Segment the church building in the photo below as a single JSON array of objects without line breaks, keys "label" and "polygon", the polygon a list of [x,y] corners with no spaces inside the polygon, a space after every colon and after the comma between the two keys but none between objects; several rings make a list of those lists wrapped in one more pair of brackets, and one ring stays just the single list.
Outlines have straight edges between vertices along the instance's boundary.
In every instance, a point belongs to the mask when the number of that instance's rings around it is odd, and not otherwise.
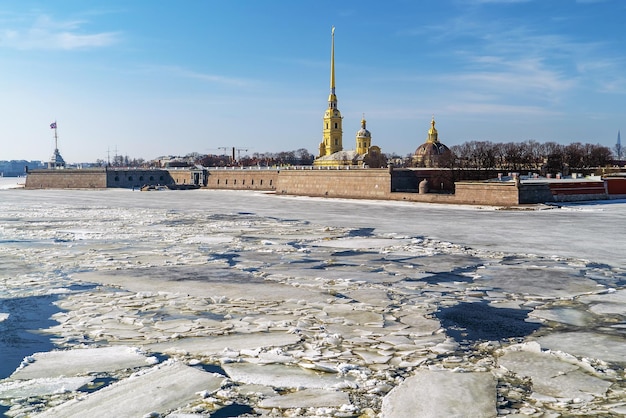
[{"label": "church building", "polygon": [[386,160],[379,147],[371,145],[371,134],[366,128],[366,122],[364,117],[361,122],[361,129],[356,132],[356,149],[352,150],[343,150],[342,137],[343,133],[342,124],[343,117],[337,107],[337,97],[335,93],[334,37],[335,27],[332,28],[331,55],[330,94],[328,100],[328,107],[325,112],[323,120],[323,136],[322,141],[319,145],[319,154],[312,165],[322,167],[352,166],[359,167],[367,166],[374,168],[382,167],[386,165]]},{"label": "church building", "polygon": [[433,115],[431,122],[431,127],[428,131],[428,134],[426,142],[418,147],[415,152],[412,159],[413,166],[418,167],[441,167],[444,159],[449,156],[450,156],[451,152],[448,147],[439,141],[437,129],[435,127],[435,120]]}]

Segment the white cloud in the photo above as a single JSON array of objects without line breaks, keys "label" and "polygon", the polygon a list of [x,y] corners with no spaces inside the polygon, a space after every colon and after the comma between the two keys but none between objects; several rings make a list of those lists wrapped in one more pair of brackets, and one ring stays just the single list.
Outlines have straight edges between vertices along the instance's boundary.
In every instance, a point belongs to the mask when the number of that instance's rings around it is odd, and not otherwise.
[{"label": "white cloud", "polygon": [[567,91],[576,85],[576,79],[563,74],[557,70],[549,68],[540,58],[528,58],[516,60],[508,60],[500,58],[475,56],[475,62],[481,63],[484,69],[480,71],[467,71],[461,74],[450,76],[451,80],[466,85],[470,83],[484,92],[499,92],[503,94],[527,94],[539,99],[554,99],[557,94]]},{"label": "white cloud", "polygon": [[79,29],[87,22],[76,20],[56,21],[46,15],[40,15],[29,27],[17,28],[7,28],[0,32],[0,47],[22,50],[68,50],[96,48],[110,46],[120,41],[120,32],[85,33]]},{"label": "white cloud", "polygon": [[560,113],[553,111],[547,111],[545,108],[537,106],[519,105],[488,103],[462,102],[458,102],[444,106],[444,112],[459,115],[467,114],[472,115],[480,114],[483,115],[490,115],[494,116],[499,115],[509,115],[520,116],[518,115],[542,116]]}]

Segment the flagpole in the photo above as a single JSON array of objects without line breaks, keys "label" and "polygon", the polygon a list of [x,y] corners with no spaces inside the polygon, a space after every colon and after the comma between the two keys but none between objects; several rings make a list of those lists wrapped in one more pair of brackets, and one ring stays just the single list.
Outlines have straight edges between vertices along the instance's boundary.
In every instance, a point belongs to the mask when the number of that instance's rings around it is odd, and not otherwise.
[{"label": "flagpole", "polygon": [[55,146],[55,150],[59,149],[58,148],[58,142],[57,129],[57,125],[56,118],[54,124],[54,128]]}]

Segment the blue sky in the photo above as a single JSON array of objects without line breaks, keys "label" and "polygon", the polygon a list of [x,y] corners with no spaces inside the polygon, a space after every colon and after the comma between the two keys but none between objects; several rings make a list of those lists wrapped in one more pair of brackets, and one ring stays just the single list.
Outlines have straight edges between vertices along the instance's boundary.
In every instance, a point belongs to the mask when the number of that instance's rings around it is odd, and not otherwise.
[{"label": "blue sky", "polygon": [[184,155],[191,152],[222,153],[221,147],[246,148],[249,154],[305,149],[315,154],[322,135],[322,118],[328,99],[331,27],[335,25],[337,104],[344,117],[344,149],[352,149],[363,113],[375,144],[388,153],[409,154],[425,141],[431,117],[435,114],[440,140],[450,146],[470,140],[586,142],[614,147],[619,129],[626,128],[626,0],[501,0],[375,1],[211,0],[57,1],[5,0],[0,3],[0,112],[3,128],[0,159],[49,159],[55,144],[49,123],[58,120],[59,148],[67,162],[88,162],[118,154],[151,159],[163,155]]}]

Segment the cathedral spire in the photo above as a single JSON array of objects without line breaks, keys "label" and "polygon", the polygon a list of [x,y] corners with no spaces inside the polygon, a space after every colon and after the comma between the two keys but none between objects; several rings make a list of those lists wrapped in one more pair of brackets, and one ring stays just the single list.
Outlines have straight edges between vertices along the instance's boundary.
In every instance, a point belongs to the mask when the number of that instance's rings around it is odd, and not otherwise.
[{"label": "cathedral spire", "polygon": [[342,139],[342,117],[340,112],[337,107],[337,98],[335,94],[335,74],[334,51],[334,35],[335,29],[333,25],[331,35],[332,35],[331,50],[330,93],[328,100],[328,107],[324,113],[323,124],[323,139],[319,147],[320,152],[319,157],[327,156],[343,150]]},{"label": "cathedral spire", "polygon": [[331,64],[330,85],[329,108],[336,109],[337,107],[337,98],[335,94],[335,73],[334,50],[334,36],[335,28],[336,27],[332,26],[331,35]]}]

